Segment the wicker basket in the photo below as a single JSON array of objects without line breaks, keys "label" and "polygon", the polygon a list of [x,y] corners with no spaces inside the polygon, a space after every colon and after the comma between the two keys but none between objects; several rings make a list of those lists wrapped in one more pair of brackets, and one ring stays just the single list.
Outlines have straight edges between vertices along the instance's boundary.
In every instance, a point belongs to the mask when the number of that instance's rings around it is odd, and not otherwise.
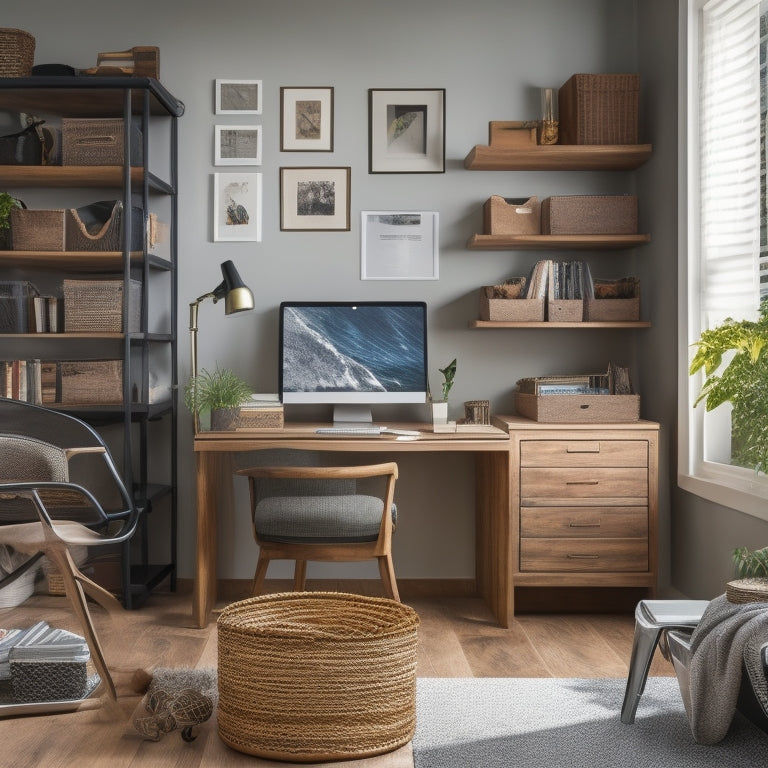
[{"label": "wicker basket", "polygon": [[11,210],[10,221],[12,249],[19,251],[63,251],[65,242],[64,229],[64,209],[54,210],[39,210],[15,208]]},{"label": "wicker basket", "polygon": [[739,604],[754,602],[768,602],[768,579],[764,578],[745,578],[732,581],[726,584],[726,597],[729,602]]},{"label": "wicker basket", "polygon": [[[120,165],[124,164],[125,130],[123,120],[118,118],[97,118],[93,119],[63,118],[61,122],[62,164],[66,166],[99,166]],[[131,130],[131,166],[138,166],[142,164],[142,150],[141,133],[137,126],[132,123]]]},{"label": "wicker basket", "polygon": [[31,76],[34,61],[35,39],[31,34],[23,30],[11,28],[0,28],[0,77],[26,77]]},{"label": "wicker basket", "polygon": [[530,299],[520,298],[513,299],[493,298],[494,286],[483,286],[480,291],[480,297],[479,320],[512,322],[544,321],[544,300],[539,298]]},{"label": "wicker basket", "polygon": [[61,378],[61,398],[62,404],[70,405],[77,404],[122,404],[123,400],[122,369],[122,360],[92,360],[88,361],[64,361],[60,362]]},{"label": "wicker basket", "polygon": [[239,751],[269,759],[299,762],[314,762],[371,756],[394,750],[411,740],[415,727],[416,643],[419,618],[413,609],[394,600],[338,593],[276,593],[227,605],[218,618],[218,734],[227,745]]},{"label": "wicker basket", "polygon": [[638,230],[638,208],[637,197],[632,195],[571,195],[547,197],[541,204],[541,233],[549,235],[569,235],[636,234]]},{"label": "wicker basket", "polygon": [[[64,310],[64,332],[77,332],[81,331],[123,333],[123,306],[124,284],[119,280],[76,280],[64,279],[63,284]],[[129,309],[130,313],[127,332],[138,332],[140,328],[140,318],[142,291],[142,284],[132,279],[129,283]]]},{"label": "wicker basket", "polygon": [[531,234],[536,235],[541,233],[541,207],[538,198],[534,196],[527,199],[511,199],[496,195],[492,195],[485,203],[483,207],[485,234]]},{"label": "wicker basket", "polygon": [[638,143],[638,128],[639,74],[574,74],[559,90],[560,144],[610,145],[633,145]]}]

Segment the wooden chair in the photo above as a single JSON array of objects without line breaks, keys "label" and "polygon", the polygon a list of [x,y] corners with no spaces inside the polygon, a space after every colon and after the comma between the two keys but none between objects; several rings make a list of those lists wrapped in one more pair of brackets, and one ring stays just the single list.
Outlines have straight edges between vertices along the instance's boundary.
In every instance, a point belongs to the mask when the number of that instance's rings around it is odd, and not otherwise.
[{"label": "wooden chair", "polygon": [[[295,560],[294,590],[305,590],[307,561],[347,562],[377,559],[386,597],[399,601],[399,597],[391,554],[391,540],[396,521],[397,510],[394,504],[394,492],[398,471],[396,462],[350,467],[288,466],[256,466],[237,470],[237,474],[248,476],[254,537],[259,547],[259,555],[252,590],[254,596],[262,593],[269,563],[274,559]],[[359,492],[356,481],[378,477],[385,488],[377,496]]]},{"label": "wooden chair", "polygon": [[124,542],[134,533],[139,513],[120,478],[108,449],[98,434],[87,424],[72,416],[15,400],[0,397],[0,543],[31,557],[13,572],[0,577],[0,586],[9,583],[44,554],[62,575],[65,592],[81,625],[96,671],[111,698],[116,699],[116,691],[88,609],[86,594],[109,612],[124,610],[114,596],[84,575],[76,565],[69,551],[70,546],[91,547]]}]

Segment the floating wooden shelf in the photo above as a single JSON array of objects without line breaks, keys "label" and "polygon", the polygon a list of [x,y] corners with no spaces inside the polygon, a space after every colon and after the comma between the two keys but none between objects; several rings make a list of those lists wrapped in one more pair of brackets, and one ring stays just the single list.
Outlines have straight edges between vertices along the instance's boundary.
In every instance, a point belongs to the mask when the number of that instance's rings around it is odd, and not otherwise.
[{"label": "floating wooden shelf", "polygon": [[[123,253],[118,251],[12,251],[0,251],[0,266],[31,268],[57,269],[64,271],[117,271],[123,268]],[[165,270],[170,269],[172,264],[167,260],[148,253],[147,259],[151,268]],[[131,252],[131,264],[142,264],[144,257],[143,252]]]},{"label": "floating wooden shelf", "polygon": [[633,170],[641,166],[652,156],[652,144],[640,145],[537,145],[521,148],[497,148],[487,145],[476,145],[465,158],[464,167],[470,170],[547,170],[551,171],[578,170]]},{"label": "floating wooden shelf", "polygon": [[474,320],[470,322],[469,327],[475,329],[501,329],[520,328],[537,329],[543,328],[554,329],[606,329],[611,328],[616,329],[647,328],[651,327],[651,323],[646,321],[627,321],[593,322],[586,321],[570,322],[526,321],[494,321]]},{"label": "floating wooden shelf", "polygon": [[650,242],[650,234],[622,235],[528,235],[474,234],[467,242],[467,248],[471,250],[516,250],[527,249],[532,250],[569,249],[626,249],[644,245]]}]

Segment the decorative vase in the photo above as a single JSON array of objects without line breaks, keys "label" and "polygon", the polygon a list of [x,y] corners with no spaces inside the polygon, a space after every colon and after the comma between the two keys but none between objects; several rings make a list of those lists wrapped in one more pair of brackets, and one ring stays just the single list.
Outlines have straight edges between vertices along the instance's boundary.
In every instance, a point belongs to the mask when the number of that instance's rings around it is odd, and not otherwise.
[{"label": "decorative vase", "polygon": [[442,401],[433,401],[431,404],[433,426],[447,425],[448,419],[448,402],[444,400]]},{"label": "decorative vase", "polygon": [[232,431],[236,429],[239,418],[240,411],[239,407],[232,407],[230,408],[217,408],[211,410],[211,431]]}]

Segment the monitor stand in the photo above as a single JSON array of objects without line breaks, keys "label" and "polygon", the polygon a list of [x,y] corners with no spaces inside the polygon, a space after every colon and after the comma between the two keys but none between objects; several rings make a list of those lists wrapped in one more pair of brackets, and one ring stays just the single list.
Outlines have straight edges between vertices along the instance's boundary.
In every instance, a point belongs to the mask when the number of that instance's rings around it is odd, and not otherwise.
[{"label": "monitor stand", "polygon": [[334,427],[374,427],[370,405],[364,404],[335,404],[333,412],[333,423]]}]

